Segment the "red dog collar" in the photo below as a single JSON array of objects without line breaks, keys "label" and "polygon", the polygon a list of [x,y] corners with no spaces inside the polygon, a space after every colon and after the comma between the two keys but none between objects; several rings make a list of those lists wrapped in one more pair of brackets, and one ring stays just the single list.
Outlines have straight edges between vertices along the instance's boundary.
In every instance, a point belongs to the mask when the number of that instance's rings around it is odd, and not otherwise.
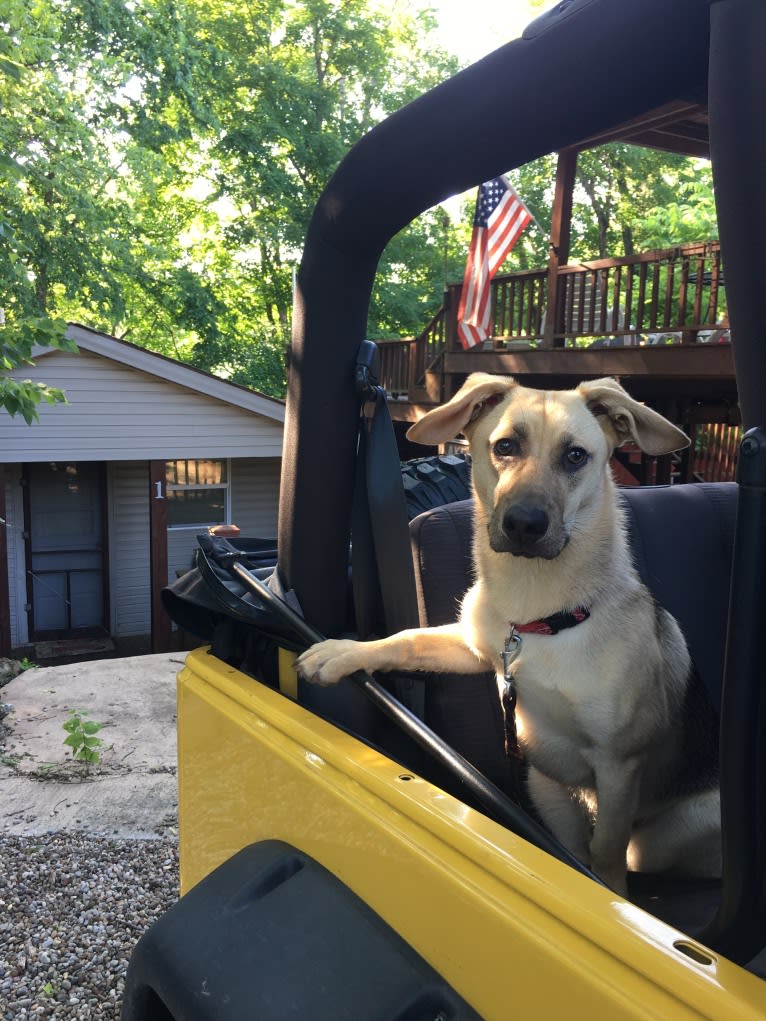
[{"label": "red dog collar", "polygon": [[556,635],[561,631],[574,627],[588,619],[590,615],[590,607],[579,607],[571,612],[559,612],[548,617],[532,621],[525,624],[511,624],[512,630],[519,634]]}]

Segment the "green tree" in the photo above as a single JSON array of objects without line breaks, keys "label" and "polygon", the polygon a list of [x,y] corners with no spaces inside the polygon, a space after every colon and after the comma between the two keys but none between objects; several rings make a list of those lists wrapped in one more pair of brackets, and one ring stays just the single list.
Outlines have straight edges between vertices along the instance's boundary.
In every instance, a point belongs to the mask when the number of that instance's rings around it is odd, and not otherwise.
[{"label": "green tree", "polygon": [[[573,252],[604,257],[621,254],[630,255],[641,249],[652,247],[664,247],[690,240],[701,240],[717,236],[709,164],[690,158],[620,143],[611,144],[582,152],[578,158],[577,185],[578,214],[572,245]],[[679,198],[685,194],[685,224],[681,221]],[[658,215],[658,210],[668,210],[668,216]]]},{"label": "green tree", "polygon": [[635,230],[637,241],[641,248],[649,249],[665,247],[669,244],[677,244],[718,238],[718,226],[712,178],[712,169],[709,161],[689,160],[667,172],[670,194],[665,196],[665,202],[647,205]]},{"label": "green tree", "polygon": [[[711,174],[709,162],[620,143],[611,143],[579,153],[573,205],[570,261],[633,254],[637,251],[718,237]],[[537,217],[546,234],[549,229],[555,174],[555,154],[521,167],[513,176],[520,192]],[[532,257],[535,265],[544,265],[547,259],[543,236],[527,231],[519,248],[528,268]]]},{"label": "green tree", "polygon": [[[132,312],[126,302],[127,282],[139,282],[150,315],[154,304],[161,309],[168,303],[187,330],[207,321],[202,313],[206,283],[186,274],[178,236],[192,214],[170,198],[196,120],[185,97],[182,71],[183,37],[174,5],[163,0],[131,9],[102,0],[69,0],[60,4],[37,0],[34,12],[25,4],[6,0],[2,25],[7,48],[12,46],[17,74],[4,78],[0,138],[7,156],[0,185],[6,244],[0,251],[0,280],[6,312],[17,317],[53,314],[79,319],[115,333],[128,328]],[[187,297],[184,303],[174,299],[181,290]]]},{"label": "green tree", "polygon": [[[23,291],[26,281],[23,259],[27,248],[18,224],[12,222],[7,201],[3,201],[0,211],[0,259],[6,268],[5,286],[0,292],[0,407],[12,416],[21,415],[29,425],[39,418],[38,405],[43,401],[53,404],[66,401],[65,395],[59,388],[9,376],[11,370],[32,364],[34,346],[54,346],[77,350],[64,336],[66,323],[43,314],[36,315],[15,299],[17,292]],[[0,23],[0,108],[5,112],[0,124],[0,178],[20,195],[29,185],[31,174],[21,154],[9,143],[14,135],[13,124],[18,115],[17,103],[29,75],[24,63],[45,55],[50,51],[43,27],[32,19],[24,3],[16,0],[4,0]]]},{"label": "green tree", "polygon": [[20,367],[34,364],[32,360],[33,350],[36,346],[50,346],[62,348],[76,352],[76,345],[64,336],[66,325],[65,321],[44,317],[25,317],[16,322],[0,324],[0,407],[12,416],[19,415],[29,424],[39,419],[38,405],[43,401],[52,404],[66,402],[66,396],[61,389],[44,383],[10,377],[7,373]]},{"label": "green tree", "polygon": [[[428,12],[413,16],[397,6],[388,11],[365,0],[266,1],[247,7],[230,0],[149,0],[124,6],[108,0],[35,0],[33,10],[22,0],[0,0],[0,22],[11,57],[2,109],[14,111],[0,126],[4,162],[0,165],[0,201],[5,212],[0,249],[0,291],[9,319],[49,314],[74,319],[278,394],[284,393],[284,349],[289,330],[293,275],[313,205],[348,147],[382,117],[456,69],[456,62],[428,48],[426,35],[433,22]],[[441,223],[433,215],[396,241],[386,264],[391,267],[375,329],[414,329],[424,303],[415,288],[442,273]],[[425,272],[412,281],[395,268],[425,238]]]},{"label": "green tree", "polygon": [[[0,373],[28,358],[33,344],[60,339],[61,319],[73,319],[280,396],[285,391],[284,351],[289,338],[293,280],[311,211],[343,154],[377,121],[458,69],[456,61],[432,46],[433,13],[410,4],[381,5],[369,0],[265,0],[247,6],[233,0],[141,0],[125,4],[99,0],[0,0],[0,307],[5,308],[6,326],[0,330]],[[573,257],[583,258],[681,241],[713,230],[712,193],[703,173],[688,162],[616,145],[582,155],[573,223]],[[460,218],[431,209],[393,239],[381,259],[369,319],[370,336],[412,335],[421,329],[440,304],[444,283],[461,277],[470,234],[473,194]],[[510,175],[543,229],[527,229],[507,265],[522,268],[545,265],[555,160],[548,156]],[[24,414],[17,391],[5,405]],[[58,399],[53,389],[39,399]]]},{"label": "green tree", "polygon": [[[293,279],[311,212],[327,180],[351,145],[383,117],[457,69],[455,61],[426,45],[433,18],[426,12],[413,17],[396,8],[389,12],[364,0],[311,0],[300,5],[277,2],[259,6],[258,15],[242,16],[240,4],[221,3],[211,15],[210,33],[220,49],[215,64],[219,89],[212,109],[221,133],[209,154],[208,172],[215,195],[224,196],[233,213],[224,233],[227,251],[236,253],[228,268],[227,287],[236,286],[238,303],[248,306],[251,341],[237,333],[240,349],[263,343],[273,351],[285,346],[289,337]],[[436,211],[424,217],[392,242],[383,259],[370,324],[370,335],[414,331],[439,304],[443,282],[443,223]],[[198,365],[216,365],[230,355],[230,330],[205,339],[193,352]],[[412,271],[401,273],[403,263]]]}]

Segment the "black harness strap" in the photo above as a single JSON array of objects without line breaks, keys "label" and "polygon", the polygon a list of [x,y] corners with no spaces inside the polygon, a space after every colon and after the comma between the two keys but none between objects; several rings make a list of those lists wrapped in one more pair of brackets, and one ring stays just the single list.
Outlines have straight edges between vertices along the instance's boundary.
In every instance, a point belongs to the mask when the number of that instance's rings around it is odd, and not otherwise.
[{"label": "black harness strap", "polygon": [[[352,565],[354,604],[358,635],[363,639],[375,634],[393,634],[407,628],[418,627],[420,623],[406,503],[401,474],[401,466],[392,423],[383,389],[377,385],[376,367],[377,347],[367,340],[362,345],[357,371],[357,388],[362,398],[352,519]],[[425,682],[421,679],[407,676],[394,678],[397,697],[419,717],[423,718],[425,705]]]}]

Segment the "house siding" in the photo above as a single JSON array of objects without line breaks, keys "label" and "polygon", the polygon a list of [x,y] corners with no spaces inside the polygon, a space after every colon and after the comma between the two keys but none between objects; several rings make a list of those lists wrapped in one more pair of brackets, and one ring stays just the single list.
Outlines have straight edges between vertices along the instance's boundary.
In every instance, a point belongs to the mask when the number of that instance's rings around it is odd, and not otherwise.
[{"label": "house siding", "polygon": [[205,529],[201,527],[185,527],[183,528],[168,529],[168,583],[170,584],[193,566],[193,555],[198,545],[196,536]]},{"label": "house siding", "polygon": [[[280,476],[280,459],[243,458],[230,460],[230,521],[239,526],[242,536],[271,538],[277,535],[278,500]],[[168,530],[168,575],[170,584],[183,572],[191,568],[193,555],[197,547],[197,536],[200,528],[172,528]]]},{"label": "house siding", "polygon": [[135,462],[116,462],[109,465],[108,476],[109,506],[109,559],[111,626],[112,634],[119,637],[151,633],[149,506],[149,477],[147,461]]},{"label": "house siding", "polygon": [[[147,460],[111,462],[107,467],[108,529],[111,634],[118,637],[148,634],[151,630],[149,509],[149,478]],[[270,538],[277,535],[280,459],[235,458],[231,460],[230,519],[239,526],[243,535]],[[9,578],[9,601],[12,647],[28,643],[27,616],[24,610],[26,599],[25,555],[23,537],[23,491],[21,486],[22,468],[21,464],[10,464],[5,467],[6,506]],[[168,582],[172,583],[180,572],[191,568],[198,529],[168,529]]]},{"label": "house siding", "polygon": [[0,421],[0,447],[4,460],[32,462],[62,460],[100,461],[218,457],[276,457],[281,456],[283,424],[156,376],[112,361],[108,358],[85,351],[77,355],[63,351],[53,351],[38,358],[36,365],[12,372],[12,376],[51,383],[66,390],[68,405],[40,405],[40,421],[31,428],[17,417],[4,416]]},{"label": "house siding", "polygon": [[[34,351],[34,363],[12,371],[9,375],[60,387],[67,393],[68,405],[39,405],[39,421],[30,426],[17,417],[0,416],[0,485],[5,484],[7,527],[0,526],[0,541],[7,544],[10,635],[0,635],[15,648],[29,644],[24,529],[24,491],[20,483],[26,466],[48,462],[101,462],[106,468],[109,630],[116,638],[152,634],[151,496],[150,464],[169,460],[223,458],[231,465],[229,517],[247,535],[272,537],[276,534],[279,484],[285,409],[283,403],[103,334],[70,323],[69,334],[79,345],[79,354],[45,347]],[[191,566],[197,529],[167,532],[168,582]]]},{"label": "house siding", "polygon": [[242,534],[246,536],[268,538],[276,537],[278,517],[280,474],[280,459],[260,459],[248,458],[232,461],[231,521],[240,528]]}]

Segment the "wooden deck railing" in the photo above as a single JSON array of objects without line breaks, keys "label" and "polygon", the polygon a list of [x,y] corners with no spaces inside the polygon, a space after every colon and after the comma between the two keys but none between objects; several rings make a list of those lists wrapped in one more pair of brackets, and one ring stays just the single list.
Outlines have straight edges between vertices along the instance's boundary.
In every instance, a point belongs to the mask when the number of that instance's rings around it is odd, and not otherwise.
[{"label": "wooden deck railing", "polygon": [[419,399],[425,387],[425,375],[438,362],[439,357],[446,348],[446,330],[449,322],[443,305],[419,336],[413,339],[378,340],[381,363],[381,384],[388,394],[395,396],[407,395],[414,399]]},{"label": "wooden deck railing", "polygon": [[[498,275],[491,283],[491,337],[487,345],[498,351],[523,346],[548,348],[601,346],[687,344],[728,338],[724,284],[719,242],[715,241],[561,267],[552,289],[545,269]],[[415,401],[427,390],[427,373],[438,374],[440,357],[445,350],[457,350],[457,313],[461,284],[448,285],[444,304],[421,334],[415,339],[384,341],[380,344],[383,386],[392,394],[407,394]],[[548,297],[555,293],[555,315],[549,320]]]},{"label": "wooden deck railing", "polygon": [[566,266],[559,270],[558,304],[554,337],[560,346],[582,337],[589,338],[610,336],[631,337],[653,342],[666,335],[681,342],[695,342],[702,331],[711,331],[725,313],[719,242],[708,242],[649,252],[623,258],[598,260],[587,264]]},{"label": "wooden deck railing", "polygon": [[415,341],[411,339],[384,339],[377,342],[380,355],[380,384],[388,395],[395,397],[409,395],[410,364],[415,346]]},{"label": "wooden deck railing", "polygon": [[693,453],[690,459],[693,480],[710,482],[731,481],[735,478],[737,461],[742,435],[742,427],[721,423],[714,423],[696,426],[692,439]]},{"label": "wooden deck railing", "polygon": [[545,314],[547,283],[547,270],[536,271],[506,274],[493,279],[491,286],[491,336],[500,340],[524,339],[529,340],[542,338]]}]

